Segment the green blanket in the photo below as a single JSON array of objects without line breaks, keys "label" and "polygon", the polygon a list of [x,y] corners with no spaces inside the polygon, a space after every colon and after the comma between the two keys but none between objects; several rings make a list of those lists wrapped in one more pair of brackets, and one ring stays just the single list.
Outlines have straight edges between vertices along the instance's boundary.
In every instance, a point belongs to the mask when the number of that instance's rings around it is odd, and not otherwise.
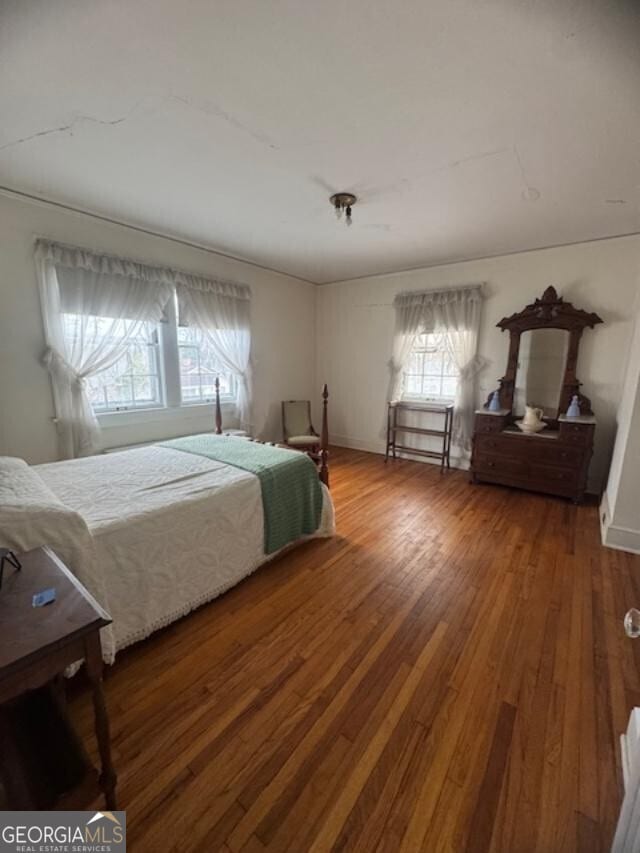
[{"label": "green blanket", "polygon": [[209,458],[254,473],[260,481],[264,514],[264,548],[266,554],[271,554],[302,536],[316,532],[320,523],[323,498],[316,468],[312,460],[304,453],[261,444],[237,437],[202,434],[161,442],[162,446]]}]

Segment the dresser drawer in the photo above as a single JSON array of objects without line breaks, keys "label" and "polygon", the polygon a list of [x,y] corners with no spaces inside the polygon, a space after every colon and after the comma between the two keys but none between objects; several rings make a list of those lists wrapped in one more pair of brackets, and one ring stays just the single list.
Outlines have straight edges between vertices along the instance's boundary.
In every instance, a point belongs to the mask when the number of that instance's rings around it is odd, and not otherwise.
[{"label": "dresser drawer", "polygon": [[477,434],[485,434],[498,433],[504,429],[505,423],[505,418],[495,415],[475,415],[474,432]]},{"label": "dresser drawer", "polygon": [[550,465],[565,466],[569,467],[581,464],[585,454],[585,449],[579,446],[559,443],[555,440],[547,440],[538,443],[532,447],[527,455],[530,460],[535,463],[545,463]]},{"label": "dresser drawer", "polygon": [[476,472],[480,474],[484,473],[495,475],[501,475],[509,477],[515,477],[526,476],[528,469],[527,462],[523,459],[515,457],[503,455],[495,455],[481,451],[475,454],[473,467]]},{"label": "dresser drawer", "polygon": [[529,475],[533,484],[539,483],[543,484],[560,486],[570,491],[574,490],[578,486],[579,473],[576,468],[563,468],[559,466],[546,465],[535,463],[531,463],[529,467]]},{"label": "dresser drawer", "polygon": [[502,448],[503,443],[499,434],[490,435],[476,433],[474,437],[475,447],[479,450],[485,450],[489,452],[498,450]]},{"label": "dresser drawer", "polygon": [[587,447],[591,446],[593,442],[594,430],[593,426],[589,425],[571,424],[563,421],[560,425],[560,437],[563,442],[567,442],[574,445],[579,445],[583,447]]}]

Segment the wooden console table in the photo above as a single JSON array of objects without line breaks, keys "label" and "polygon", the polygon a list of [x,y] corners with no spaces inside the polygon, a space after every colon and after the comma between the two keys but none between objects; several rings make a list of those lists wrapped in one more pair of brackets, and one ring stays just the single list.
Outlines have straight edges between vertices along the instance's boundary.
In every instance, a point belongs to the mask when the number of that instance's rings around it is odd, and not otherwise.
[{"label": "wooden console table", "polygon": [[[388,403],[386,452],[384,457],[387,463],[390,453],[395,460],[397,451],[439,459],[441,472],[446,468],[450,468],[450,453],[453,417],[453,404],[426,403],[400,401]],[[398,423],[398,412],[414,412],[444,415],[444,422],[443,429],[435,429],[409,426],[405,424]],[[397,433],[403,433],[438,437],[442,438],[442,447],[440,451],[414,448],[403,445],[397,443]]]},{"label": "wooden console table", "polygon": [[[51,550],[39,548],[18,556],[22,570],[6,569],[0,595],[0,778],[2,782],[2,808],[25,810],[58,809],[85,809],[103,792],[108,810],[116,809],[116,775],[111,761],[109,724],[102,686],[102,658],[99,631],[112,620]],[[70,665],[83,659],[92,689],[96,735],[102,770],[98,775],[71,724],[66,707],[63,671]],[[45,606],[33,607],[33,595],[49,588],[56,589],[55,601]]]}]

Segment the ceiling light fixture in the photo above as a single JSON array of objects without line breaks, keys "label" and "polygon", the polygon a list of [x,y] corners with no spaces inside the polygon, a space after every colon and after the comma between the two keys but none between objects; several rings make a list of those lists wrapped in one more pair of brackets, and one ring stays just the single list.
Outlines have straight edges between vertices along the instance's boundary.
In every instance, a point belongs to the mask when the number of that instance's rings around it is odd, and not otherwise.
[{"label": "ceiling light fixture", "polygon": [[340,220],[344,211],[346,215],[345,219],[347,226],[351,226],[352,222],[352,207],[357,203],[357,197],[350,193],[343,192],[334,194],[330,198],[330,202],[334,208],[338,220]]}]

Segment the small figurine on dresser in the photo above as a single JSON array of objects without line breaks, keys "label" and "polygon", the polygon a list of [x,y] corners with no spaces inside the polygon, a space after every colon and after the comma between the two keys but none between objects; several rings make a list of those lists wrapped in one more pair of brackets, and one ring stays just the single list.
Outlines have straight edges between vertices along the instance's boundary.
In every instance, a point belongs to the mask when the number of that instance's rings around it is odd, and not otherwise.
[{"label": "small figurine on dresser", "polygon": [[603,322],[597,314],[578,309],[558,296],[554,287],[548,287],[542,296],[522,311],[500,321],[497,326],[510,334],[507,368],[497,391],[492,392],[484,408],[476,411],[475,417],[471,466],[472,481],[494,483],[564,496],[576,502],[582,501],[586,488],[596,423],[589,398],[580,393],[581,384],[576,374],[580,339],[584,330]]},{"label": "small figurine on dresser", "polygon": [[492,412],[499,412],[501,408],[500,399],[498,389],[491,394],[489,399],[488,410]]},{"label": "small figurine on dresser", "polygon": [[575,418],[580,417],[581,414],[578,395],[577,394],[572,397],[571,402],[567,410],[566,415],[569,418]]}]

